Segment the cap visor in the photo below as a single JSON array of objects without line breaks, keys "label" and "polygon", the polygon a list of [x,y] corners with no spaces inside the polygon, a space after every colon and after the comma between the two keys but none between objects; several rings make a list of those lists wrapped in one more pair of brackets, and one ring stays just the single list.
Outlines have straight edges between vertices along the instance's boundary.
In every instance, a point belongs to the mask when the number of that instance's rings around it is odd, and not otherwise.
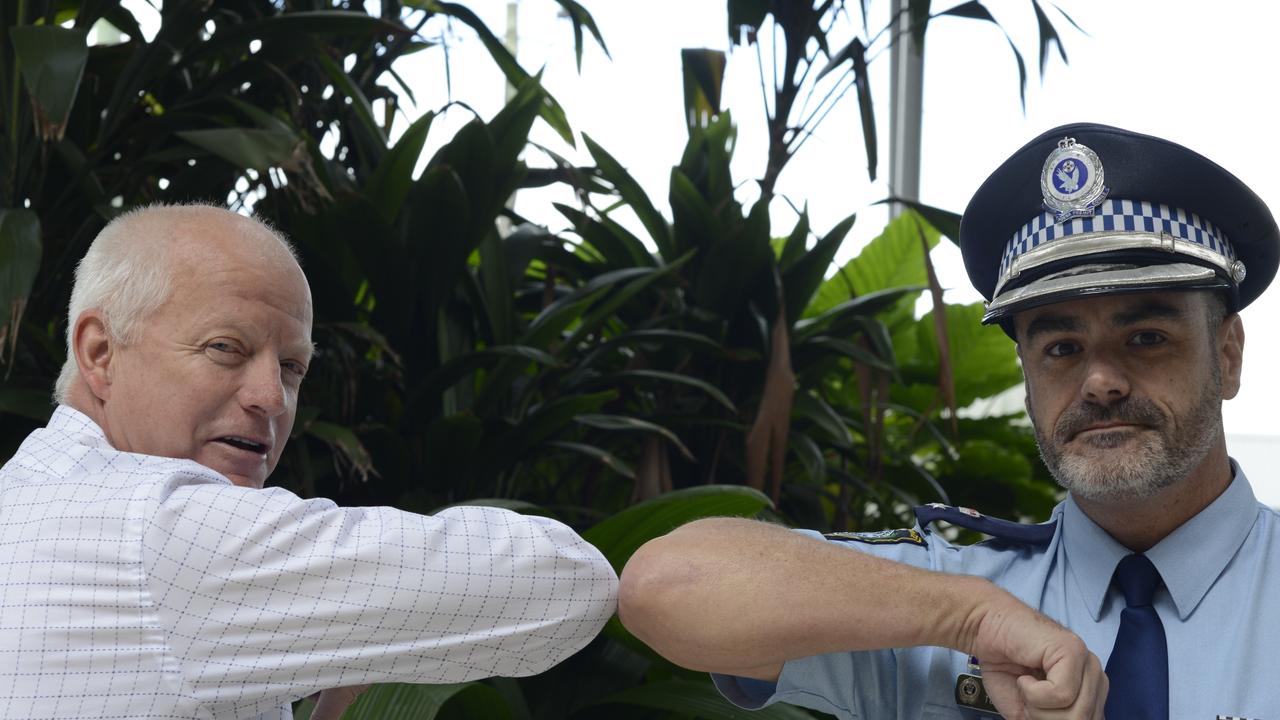
[{"label": "cap visor", "polygon": [[1022,286],[1002,292],[989,303],[982,320],[983,324],[997,322],[1017,312],[1028,308],[1090,296],[1160,290],[1228,287],[1228,283],[1211,268],[1189,263],[1170,263],[1120,269],[1108,269],[1065,276],[1059,275],[1039,279]]}]

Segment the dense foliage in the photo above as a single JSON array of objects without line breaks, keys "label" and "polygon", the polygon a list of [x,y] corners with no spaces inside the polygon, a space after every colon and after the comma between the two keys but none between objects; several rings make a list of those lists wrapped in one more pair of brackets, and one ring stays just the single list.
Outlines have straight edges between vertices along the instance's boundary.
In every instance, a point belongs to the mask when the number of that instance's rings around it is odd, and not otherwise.
[{"label": "dense foliage", "polygon": [[[686,53],[689,142],[664,192],[669,214],[603,147],[573,131],[563,110],[465,6],[442,2],[382,2],[380,16],[366,14],[363,2],[167,1],[158,34],[150,41],[119,2],[17,1],[0,9],[0,458],[49,416],[48,391],[64,358],[65,311],[74,263],[103,224],[121,210],[150,202],[223,201],[252,208],[293,237],[314,291],[318,353],[303,393],[295,433],[273,481],[307,495],[428,512],[448,504],[477,502],[554,515],[579,528],[619,569],[638,544],[696,516],[761,514],[820,529],[867,529],[908,522],[912,504],[947,499],[1009,516],[1042,517],[1054,499],[1027,427],[1016,418],[964,419],[957,409],[1016,385],[1020,378],[1012,348],[999,330],[978,326],[979,307],[944,306],[927,255],[956,218],[928,207],[902,215],[856,258],[829,276],[831,262],[855,218],[814,231],[806,214],[780,232],[769,216],[772,182],[800,143],[787,129],[789,101],[806,81],[829,77],[856,87],[870,150],[876,126],[866,87],[867,37],[831,54],[825,41],[844,3],[729,2],[731,25],[754,43],[762,27],[785,41],[786,82],[772,89],[771,125],[780,130],[755,203],[743,206],[728,168],[736,131],[717,94],[723,55]],[[423,713],[512,718],[730,716],[704,677],[671,667],[614,622],[585,652],[538,678],[371,692],[359,711],[376,718],[395,702],[419,703]],[[518,91],[501,113],[466,124],[413,176],[435,116],[428,111],[390,145],[387,131],[410,90],[399,81],[393,62],[408,53],[437,51],[416,31],[443,16],[471,27]],[[505,205],[518,187],[570,182],[581,202],[557,207],[573,231],[560,234],[524,222]],[[596,166],[529,169],[522,159],[531,125],[540,120],[589,150]],[[572,20],[579,52],[586,36],[604,44],[591,16],[573,0],[559,0]],[[90,29],[103,20],[125,34],[119,42],[88,43]],[[640,236],[613,217],[623,205],[640,218]],[[931,292],[935,310],[917,320],[913,309],[921,292]],[[945,13],[991,19],[972,1]],[[790,708],[775,708],[759,717],[805,717]],[[1042,19],[1042,48],[1058,37]]]}]

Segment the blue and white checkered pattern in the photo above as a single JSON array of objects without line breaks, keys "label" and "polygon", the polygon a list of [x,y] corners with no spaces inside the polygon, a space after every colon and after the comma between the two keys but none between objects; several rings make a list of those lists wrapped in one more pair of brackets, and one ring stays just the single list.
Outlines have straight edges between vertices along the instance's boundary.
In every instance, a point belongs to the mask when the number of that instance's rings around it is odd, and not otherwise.
[{"label": "blue and white checkered pattern", "polygon": [[1060,224],[1055,222],[1053,213],[1045,212],[1028,222],[1007,244],[1000,266],[1000,276],[1004,277],[1015,258],[1043,244],[1075,235],[1108,231],[1165,233],[1179,239],[1195,243],[1222,255],[1229,261],[1236,259],[1235,252],[1223,233],[1207,220],[1182,209],[1140,201],[1117,199],[1108,199],[1099,206],[1093,216],[1074,218]]}]

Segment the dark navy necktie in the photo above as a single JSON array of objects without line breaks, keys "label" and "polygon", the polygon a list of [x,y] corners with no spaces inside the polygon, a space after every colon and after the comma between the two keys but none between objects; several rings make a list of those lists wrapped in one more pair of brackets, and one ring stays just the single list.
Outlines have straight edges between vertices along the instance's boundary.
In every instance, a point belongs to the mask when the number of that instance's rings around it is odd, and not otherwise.
[{"label": "dark navy necktie", "polygon": [[1159,573],[1149,559],[1139,553],[1122,558],[1117,567],[1112,582],[1124,595],[1127,607],[1122,612],[1116,642],[1106,667],[1110,685],[1105,710],[1106,720],[1169,720],[1168,653],[1164,628],[1152,604],[1154,592],[1162,583]]}]

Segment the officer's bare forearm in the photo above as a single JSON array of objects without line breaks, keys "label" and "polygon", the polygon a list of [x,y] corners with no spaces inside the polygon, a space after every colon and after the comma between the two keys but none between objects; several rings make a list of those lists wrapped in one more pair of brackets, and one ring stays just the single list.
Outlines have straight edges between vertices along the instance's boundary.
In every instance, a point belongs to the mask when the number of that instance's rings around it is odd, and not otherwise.
[{"label": "officer's bare forearm", "polygon": [[622,573],[618,614],[630,631],[674,662],[693,669],[773,679],[785,660],[830,652],[927,645],[968,649],[986,608],[1007,594],[983,579],[930,572],[867,555],[761,522],[723,518],[694,522],[640,547]]}]

